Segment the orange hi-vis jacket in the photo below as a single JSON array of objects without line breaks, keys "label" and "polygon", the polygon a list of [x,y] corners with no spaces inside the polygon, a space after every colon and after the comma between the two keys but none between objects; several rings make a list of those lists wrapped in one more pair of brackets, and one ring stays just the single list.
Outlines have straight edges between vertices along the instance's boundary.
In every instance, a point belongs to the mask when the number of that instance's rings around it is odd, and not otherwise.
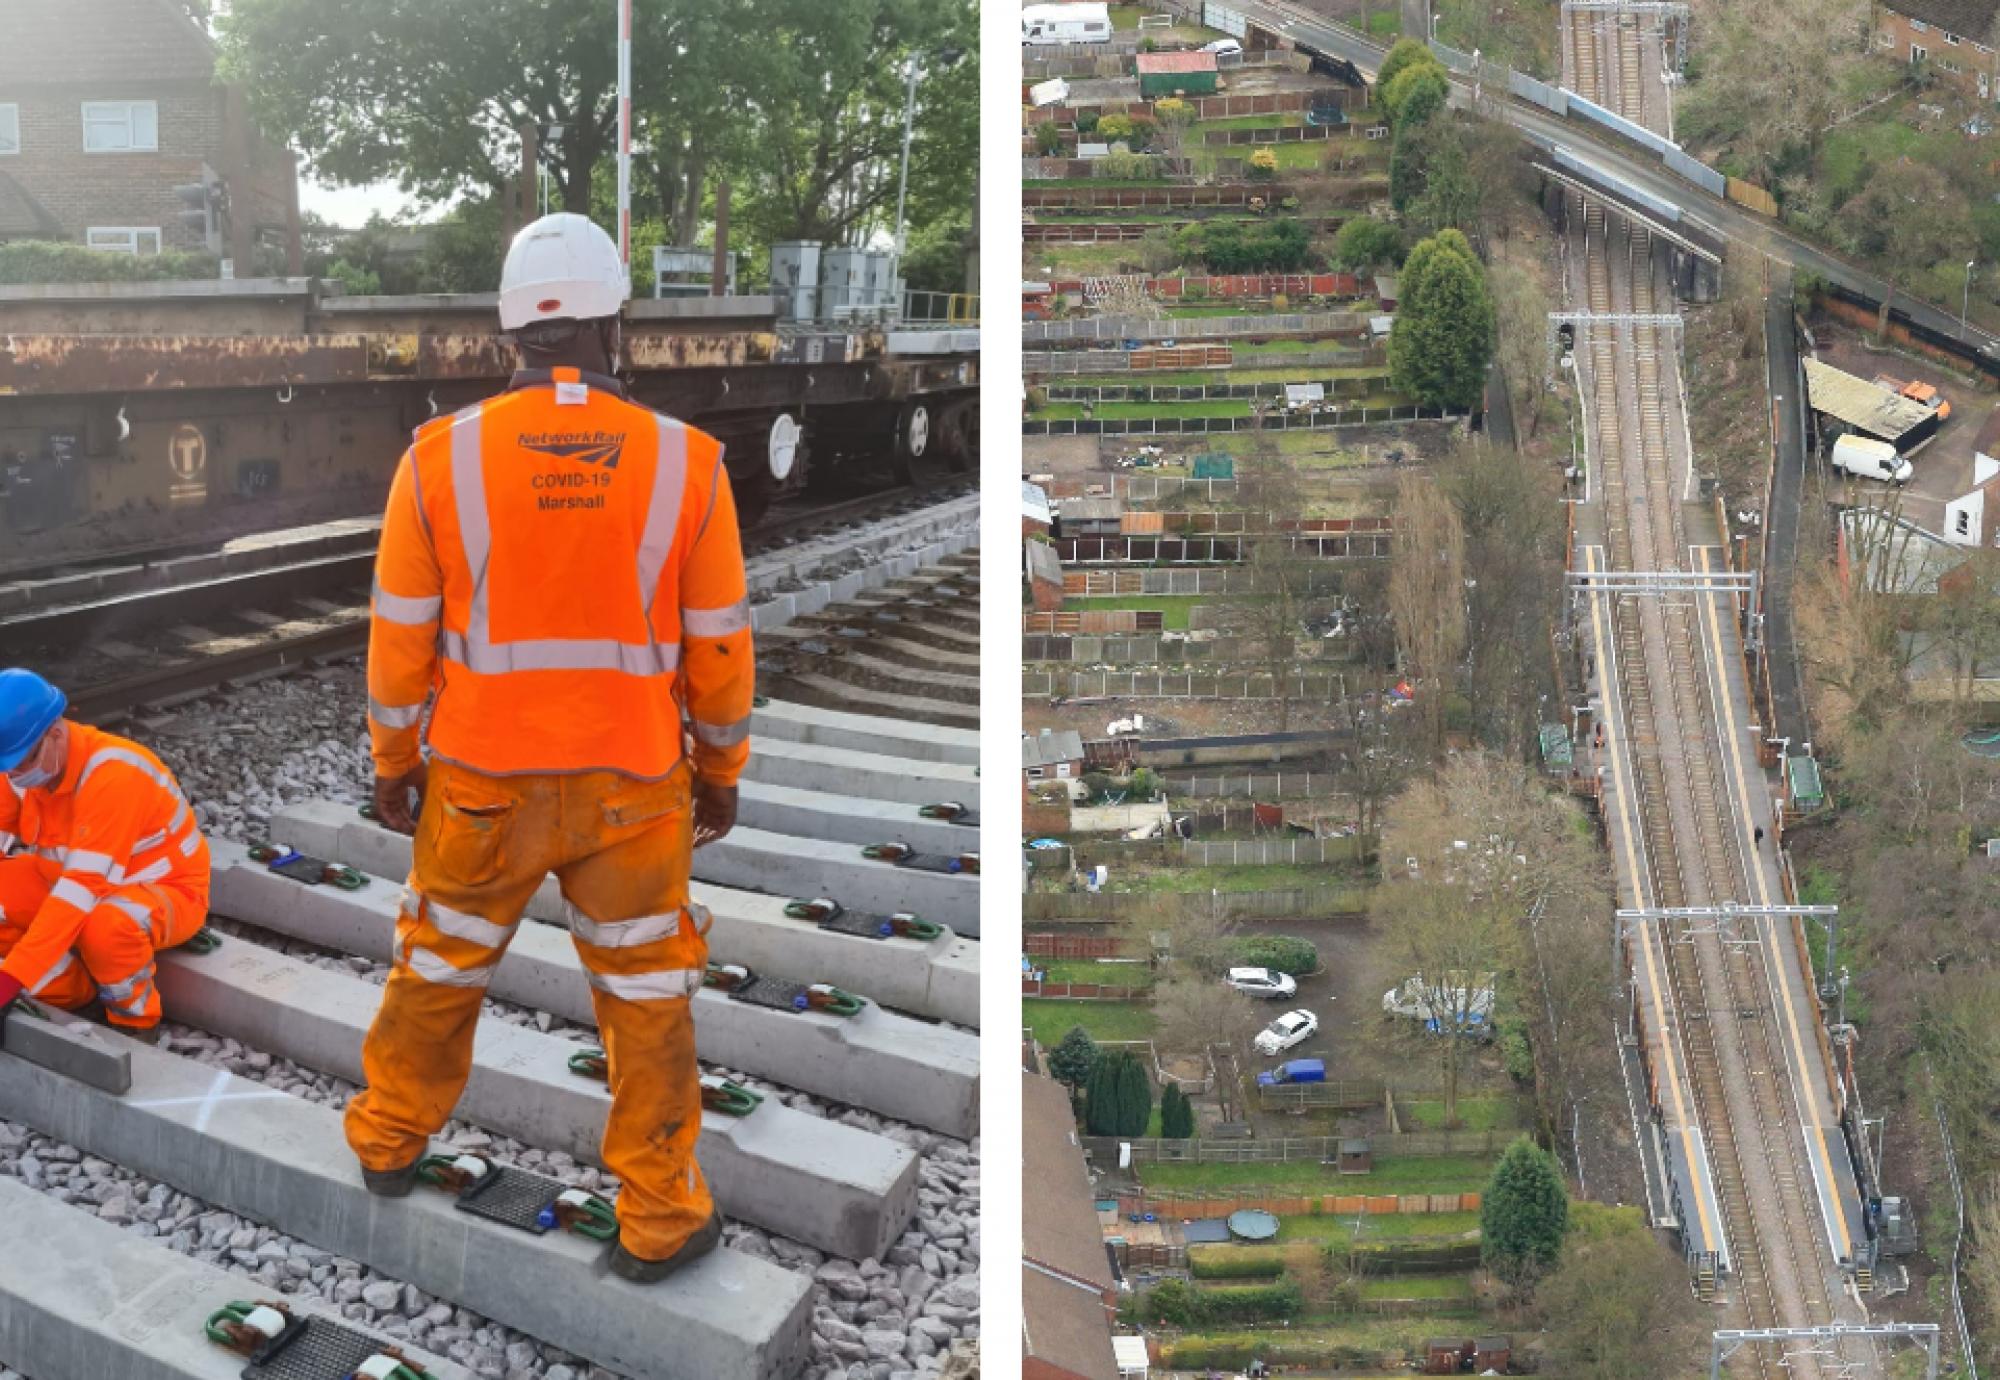
[{"label": "orange hi-vis jacket", "polygon": [[210,852],[176,779],[154,754],[137,743],[70,721],[67,759],[61,779],[18,795],[12,788],[0,785],[0,852],[10,851],[10,838],[38,858],[53,887],[0,968],[31,992],[67,963],[88,915],[116,891],[146,884],[174,890],[189,900],[197,915],[206,910],[210,886]]},{"label": "orange hi-vis jacket", "polygon": [[630,402],[614,379],[563,369],[518,372],[507,392],[420,427],[393,480],[378,552],[368,667],[371,736],[378,775],[400,777],[420,763],[420,723],[434,689],[427,737],[435,756],[487,775],[613,771],[641,779],[663,779],[680,763],[690,734],[695,774],[716,785],[734,785],[748,759],[755,668],[740,538],[720,442],[704,433]]}]

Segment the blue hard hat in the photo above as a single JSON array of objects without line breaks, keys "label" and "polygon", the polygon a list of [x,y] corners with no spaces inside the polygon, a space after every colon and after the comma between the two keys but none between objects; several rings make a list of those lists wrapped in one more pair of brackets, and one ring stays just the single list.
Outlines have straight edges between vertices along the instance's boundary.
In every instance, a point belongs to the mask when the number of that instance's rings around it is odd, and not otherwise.
[{"label": "blue hard hat", "polygon": [[58,722],[67,706],[66,697],[61,690],[36,673],[22,668],[0,669],[0,774],[14,770],[40,742],[44,735]]}]

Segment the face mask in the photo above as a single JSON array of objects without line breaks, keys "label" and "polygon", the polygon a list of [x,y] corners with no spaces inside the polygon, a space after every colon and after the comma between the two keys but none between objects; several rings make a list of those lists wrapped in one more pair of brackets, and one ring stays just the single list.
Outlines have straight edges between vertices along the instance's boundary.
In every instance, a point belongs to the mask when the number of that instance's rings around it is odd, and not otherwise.
[{"label": "face mask", "polygon": [[57,772],[47,769],[33,769],[8,774],[8,780],[17,790],[22,792],[44,786],[56,779]]}]

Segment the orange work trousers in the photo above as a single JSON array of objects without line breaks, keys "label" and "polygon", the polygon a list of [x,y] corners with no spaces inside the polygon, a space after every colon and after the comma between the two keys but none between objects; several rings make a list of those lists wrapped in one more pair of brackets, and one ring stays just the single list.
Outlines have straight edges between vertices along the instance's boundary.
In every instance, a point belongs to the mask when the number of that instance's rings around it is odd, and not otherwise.
[{"label": "orange work trousers", "polygon": [[[35,999],[63,1009],[80,1009],[95,999],[101,1001],[111,1025],[145,1030],[158,1024],[163,1014],[156,984],[155,953],[185,941],[202,926],[207,908],[173,888],[149,883],[116,887],[89,913],[72,949],[34,992]],[[54,865],[29,855],[0,860],[0,958],[21,941],[60,873]]]},{"label": "orange work trousers", "polygon": [[645,1260],[669,1257],[715,1212],[694,1153],[700,1129],[701,1101],[690,999],[703,982],[707,957],[705,913],[689,906],[692,822],[689,775],[684,765],[665,781],[646,783],[612,772],[494,777],[433,760],[383,1003],[363,1046],[366,1087],[346,1109],[345,1134],[364,1167],[383,1172],[409,1165],[450,1117],[470,1075],[475,1027],[486,985],[512,939],[525,907],[549,872],[560,878],[567,920],[584,967],[609,1065],[611,1107],[602,1142],[602,1162],[623,1183],[616,1205],[622,1243]]}]

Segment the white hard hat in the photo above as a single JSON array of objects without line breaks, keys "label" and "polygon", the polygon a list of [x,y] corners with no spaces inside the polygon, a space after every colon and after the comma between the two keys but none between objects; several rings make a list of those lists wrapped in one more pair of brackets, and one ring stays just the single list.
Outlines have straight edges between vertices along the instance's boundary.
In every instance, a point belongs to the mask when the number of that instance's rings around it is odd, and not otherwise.
[{"label": "white hard hat", "polygon": [[539,218],[519,232],[508,250],[501,278],[499,307],[502,329],[512,331],[541,321],[565,319],[585,320],[617,316],[630,294],[630,279],[612,237],[588,218],[573,213],[556,213]]}]

